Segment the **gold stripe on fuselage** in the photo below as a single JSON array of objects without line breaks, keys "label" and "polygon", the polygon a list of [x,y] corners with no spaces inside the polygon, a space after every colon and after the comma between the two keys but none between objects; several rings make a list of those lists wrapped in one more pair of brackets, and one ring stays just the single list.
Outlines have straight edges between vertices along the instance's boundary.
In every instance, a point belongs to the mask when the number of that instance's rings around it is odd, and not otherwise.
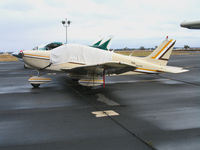
[{"label": "gold stripe on fuselage", "polygon": [[32,78],[34,79],[29,79],[29,81],[39,80],[43,80],[50,81],[52,79],[48,78]]},{"label": "gold stripe on fuselage", "polygon": [[150,71],[159,72],[156,70],[148,69],[142,68],[135,68],[141,70]]},{"label": "gold stripe on fuselage", "polygon": [[23,56],[27,57],[25,56],[29,57],[38,58],[42,58],[49,59],[49,56],[38,55],[32,54],[26,54]]}]

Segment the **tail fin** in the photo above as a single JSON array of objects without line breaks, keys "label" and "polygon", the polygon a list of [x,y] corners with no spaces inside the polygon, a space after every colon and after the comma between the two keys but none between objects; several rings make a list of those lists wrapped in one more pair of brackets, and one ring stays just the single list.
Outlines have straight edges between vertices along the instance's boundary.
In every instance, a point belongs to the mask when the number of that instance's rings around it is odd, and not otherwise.
[{"label": "tail fin", "polygon": [[176,41],[172,39],[169,40],[167,39],[161,43],[150,55],[144,58],[145,59],[148,61],[150,61],[150,62],[165,66],[166,64],[167,66],[168,60],[171,54]]},{"label": "tail fin", "polygon": [[96,42],[96,43],[91,46],[93,47],[98,47],[102,41],[102,39]]},{"label": "tail fin", "polygon": [[109,39],[97,47],[104,50],[108,50],[108,46],[111,40],[111,38]]}]

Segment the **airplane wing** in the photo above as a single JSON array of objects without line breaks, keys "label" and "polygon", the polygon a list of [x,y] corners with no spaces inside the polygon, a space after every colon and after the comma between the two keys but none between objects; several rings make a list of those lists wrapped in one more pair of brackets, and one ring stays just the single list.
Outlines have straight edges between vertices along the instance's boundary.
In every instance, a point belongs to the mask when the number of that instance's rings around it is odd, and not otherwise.
[{"label": "airplane wing", "polygon": [[185,28],[192,29],[200,29],[200,21],[191,21],[187,22],[185,21],[181,23],[180,26]]},{"label": "airplane wing", "polygon": [[112,61],[113,62],[108,62],[100,64],[91,65],[87,65],[71,68],[66,68],[60,69],[63,71],[69,73],[73,73],[81,75],[93,74],[96,75],[102,75],[102,74],[105,69],[105,74],[120,74],[126,72],[135,70],[137,68],[134,66],[132,66],[124,63]]}]

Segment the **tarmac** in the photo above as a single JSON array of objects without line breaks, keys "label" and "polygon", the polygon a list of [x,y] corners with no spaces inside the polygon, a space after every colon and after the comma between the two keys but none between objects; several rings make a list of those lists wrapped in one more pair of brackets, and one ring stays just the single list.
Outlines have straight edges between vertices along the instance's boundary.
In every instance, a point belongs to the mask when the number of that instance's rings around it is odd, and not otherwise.
[{"label": "tarmac", "polygon": [[7,150],[67,150],[77,150],[81,149],[92,150],[154,150],[195,150],[200,149],[200,55],[187,55],[183,56],[172,56],[168,65],[177,66],[182,66],[190,70],[189,72],[178,74],[143,75],[106,77],[106,88],[92,88],[84,87],[79,85],[63,74],[53,75],[53,81],[43,85],[38,89],[34,89],[27,81],[32,71],[28,69],[23,69],[23,62],[0,62],[0,149]]}]

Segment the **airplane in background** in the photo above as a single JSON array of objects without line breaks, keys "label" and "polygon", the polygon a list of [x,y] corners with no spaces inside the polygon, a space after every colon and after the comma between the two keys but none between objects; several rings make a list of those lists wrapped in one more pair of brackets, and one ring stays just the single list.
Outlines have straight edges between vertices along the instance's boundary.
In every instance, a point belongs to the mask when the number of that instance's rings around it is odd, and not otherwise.
[{"label": "airplane in background", "polygon": [[12,53],[11,54],[21,60],[22,58],[22,54],[23,50],[19,50],[21,51],[17,51]]},{"label": "airplane in background", "polygon": [[188,21],[190,22],[185,21],[181,23],[180,26],[185,28],[192,29],[200,29],[200,21]]},{"label": "airplane in background", "polygon": [[109,50],[109,46],[112,39],[113,38],[110,38],[104,42],[102,44],[100,43],[104,40],[102,39],[100,40],[96,42],[96,43],[91,46],[91,47],[98,48],[104,50]]},{"label": "airplane in background", "polygon": [[168,73],[180,73],[189,71],[180,67],[167,66],[168,60],[171,54],[176,41],[175,40],[166,38],[149,56],[145,57],[141,57],[127,56],[110,51],[101,50],[101,49],[89,46],[74,44],[66,44],[53,49],[50,51],[36,50],[29,50],[23,51],[22,57],[25,63],[39,71],[37,76],[33,76],[28,80],[33,87],[39,87],[41,84],[46,83],[52,80],[43,76],[40,76],[39,72],[44,70],[46,71],[61,72],[65,73],[70,77],[77,80],[80,85],[87,86],[98,86],[103,85],[105,88],[105,79],[106,75],[134,75],[139,73],[144,74],[155,74],[167,72]]}]

